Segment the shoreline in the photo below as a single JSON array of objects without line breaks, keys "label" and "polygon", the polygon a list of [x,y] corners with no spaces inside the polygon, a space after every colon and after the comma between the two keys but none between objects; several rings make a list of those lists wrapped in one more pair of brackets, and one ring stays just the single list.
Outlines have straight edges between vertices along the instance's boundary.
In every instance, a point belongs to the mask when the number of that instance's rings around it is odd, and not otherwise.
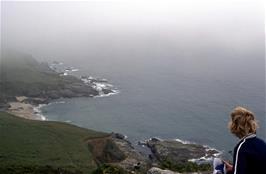
[{"label": "shoreline", "polygon": [[[28,97],[24,96],[15,96],[16,101],[10,101],[6,103],[8,107],[3,110],[6,111],[6,112],[16,116],[19,117],[32,120],[47,121],[47,119],[42,113],[41,109],[42,107],[53,103],[53,99],[35,98]],[[120,91],[118,90],[111,90],[113,91],[106,94],[104,93],[100,93],[97,95],[91,96],[94,98],[99,98],[108,97],[114,95],[119,94]]]},{"label": "shoreline", "polygon": [[[215,148],[213,148],[207,145],[202,145],[197,143],[179,139],[178,138],[172,139],[162,139],[154,137],[151,138],[143,141],[139,141],[136,145],[140,147],[141,148],[132,147],[136,150],[143,155],[147,157],[151,157],[157,159],[157,160],[161,158],[156,154],[153,151],[153,147],[149,145],[149,142],[151,142],[165,145],[164,143],[166,142],[170,142],[170,147],[168,143],[165,147],[166,148],[171,147],[171,146],[176,144],[176,142],[180,143],[184,145],[189,149],[191,145],[198,145],[203,147],[198,151],[202,151],[203,154],[198,156],[193,157],[195,156],[188,157],[187,161],[199,164],[209,163],[212,159],[214,157],[216,157],[222,155],[222,152]],[[43,121],[47,121],[47,119],[42,114],[41,109],[42,107],[53,103],[53,102],[39,98],[30,98],[23,96],[16,97],[16,101],[12,102],[8,102],[9,108],[5,111],[7,112],[18,117],[24,118],[25,119]],[[122,134],[119,134],[118,139],[125,140],[123,141],[128,141],[126,136]],[[169,148],[169,152],[170,152],[174,149]],[[166,154],[159,154],[159,156],[163,156]],[[60,103],[66,103],[61,101]],[[132,142],[128,142],[131,144],[132,146]],[[145,149],[146,153],[143,153]],[[143,148],[142,150],[139,149]],[[37,100],[38,102],[35,101]]]},{"label": "shoreline", "polygon": [[[21,100],[20,101],[19,97],[16,97],[17,99],[17,101],[12,102],[8,102],[9,108],[6,109],[6,113],[7,112],[13,115],[23,118],[33,120],[45,121],[46,120],[45,116],[43,116],[40,109],[44,106],[47,104],[41,104],[33,105],[35,104],[26,103],[23,101],[27,99],[27,97],[22,97],[25,99]],[[20,98],[22,98],[21,96]]]},{"label": "shoreline", "polygon": [[[16,97],[17,101],[15,102],[10,102],[8,103],[10,107],[6,110],[9,113],[22,118],[26,119],[42,121],[48,121],[44,115],[42,115],[41,108],[44,106],[54,103],[54,102],[49,101],[51,102],[45,103],[47,102],[37,103],[27,102],[27,100],[31,98],[22,96],[20,97]],[[199,164],[203,162],[210,162],[213,157],[222,156],[223,152],[215,148],[211,147],[208,145],[204,145],[193,142],[188,141],[179,139],[178,138],[170,139],[163,139],[155,137],[150,138],[143,141],[139,140],[137,144],[136,145],[144,149],[140,150],[139,148],[133,147],[137,149],[138,149],[139,152],[148,151],[148,153],[143,153],[148,156],[150,155],[151,149],[152,148],[148,147],[148,142],[154,140],[158,142],[162,142],[169,141],[174,142],[172,143],[178,142],[184,145],[199,145],[205,148],[205,154],[197,158],[192,158],[188,159],[189,162],[193,162]],[[118,138],[128,141],[127,136],[119,133],[120,137]],[[216,152],[211,155],[207,153],[210,152]],[[65,103],[64,101],[60,101],[57,103]],[[94,96],[97,97],[105,97],[103,96]],[[43,100],[39,98],[38,98],[38,100]],[[68,121],[69,124],[72,121]],[[23,100],[20,99],[23,98]],[[131,141],[130,144],[132,143]]]},{"label": "shoreline", "polygon": [[[121,161],[114,163],[114,165],[118,166],[126,170],[130,171],[134,171],[138,168],[146,168],[147,166],[156,167],[160,167],[161,164],[163,164],[164,159],[170,159],[170,163],[174,165],[182,164],[186,166],[191,164],[189,163],[194,163],[196,168],[202,165],[208,166],[211,162],[213,158],[218,156],[222,153],[216,149],[212,148],[208,146],[195,143],[183,140],[177,139],[161,139],[153,137],[143,142],[139,142],[138,146],[146,149],[148,153],[144,153],[137,148],[132,145],[132,142],[129,141],[125,135],[118,133],[112,133],[112,140],[120,150],[122,153],[127,155],[127,157]],[[6,111],[11,114],[25,119],[43,121],[47,120],[41,113],[41,108],[46,105],[54,102],[44,103],[36,103],[28,102],[29,97],[19,101],[19,97],[16,97],[17,101],[8,103],[10,107]],[[177,153],[182,155],[179,157],[175,157],[176,152]],[[174,168],[168,168],[174,171]],[[196,155],[191,155],[191,153],[194,154]]]}]

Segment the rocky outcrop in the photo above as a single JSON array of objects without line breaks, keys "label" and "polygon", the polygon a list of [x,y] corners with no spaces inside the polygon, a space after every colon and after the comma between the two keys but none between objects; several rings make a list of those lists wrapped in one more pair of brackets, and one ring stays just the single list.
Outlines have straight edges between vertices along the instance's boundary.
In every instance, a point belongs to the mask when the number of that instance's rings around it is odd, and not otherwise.
[{"label": "rocky outcrop", "polygon": [[[100,165],[103,164],[107,164],[121,168],[128,173],[146,173],[146,172],[150,167],[150,163],[147,157],[146,157],[139,152],[135,149],[134,148],[129,141],[127,141],[123,135],[118,133],[113,133],[109,136],[104,138],[97,139],[93,139],[88,141],[89,146],[91,149],[96,162]],[[93,147],[98,147],[96,148],[93,149]]]},{"label": "rocky outcrop", "polygon": [[[49,66],[48,63],[40,63],[36,60],[30,55],[25,54],[14,51],[5,51],[2,56],[3,61],[1,61],[0,82],[0,108],[7,108],[6,103],[17,101],[13,98],[16,96],[25,96],[29,98],[41,98],[47,101],[55,99],[63,98],[84,97],[91,97],[101,95],[107,95],[110,93],[116,93],[111,84],[108,84],[106,79],[95,78],[84,76],[80,78],[72,74],[67,74],[62,76],[61,72],[58,72],[53,69],[53,66]],[[36,100],[29,99],[32,104],[40,104],[40,102]],[[70,67],[64,70],[73,72],[77,70]],[[61,63],[53,62],[54,65],[58,65]]]},{"label": "rocky outcrop", "polygon": [[150,174],[176,174],[180,173],[193,174],[207,174],[211,173],[211,168],[210,164],[198,164],[194,162],[188,161],[193,158],[210,157],[218,152],[214,150],[210,150],[206,147],[201,145],[195,144],[187,144],[173,140],[162,140],[155,138],[153,138],[148,141],[146,141],[146,145],[151,149],[152,153],[149,159],[148,156],[135,149],[133,145],[129,142],[123,134],[117,133],[111,133],[108,137],[99,139],[90,140],[89,143],[93,147],[98,147],[93,150],[93,154],[98,164],[105,164],[115,166],[122,169],[128,173],[132,173],[141,174],[145,173]]},{"label": "rocky outcrop", "polygon": [[146,143],[149,148],[150,148],[153,155],[151,158],[153,157],[157,159],[159,162],[168,161],[175,163],[176,164],[183,164],[189,161],[193,161],[193,159],[201,159],[203,160],[207,158],[214,157],[214,155],[218,153],[218,151],[208,148],[208,147],[197,144],[190,143],[190,144],[177,141],[173,140],[162,140],[154,138],[153,138],[146,142]]},{"label": "rocky outcrop", "polygon": [[126,157],[126,156],[122,150],[118,147],[110,135],[106,137],[98,138],[94,139],[90,139],[88,142],[89,147],[93,154],[95,162],[98,164],[109,163],[114,163],[119,162],[125,159]]},{"label": "rocky outcrop", "polygon": [[130,142],[125,139],[121,138],[121,135],[122,134],[117,134],[120,135],[120,136],[116,137],[112,137],[113,141],[114,141],[121,151],[123,151],[126,157],[126,158],[118,163],[116,163],[116,165],[131,173],[133,172],[136,173],[143,173],[147,171],[150,167],[150,162],[148,158],[144,155],[142,154],[133,147]]},{"label": "rocky outcrop", "polygon": [[85,84],[81,81],[80,82],[76,82],[64,84],[63,86],[59,88],[59,87],[43,90],[40,90],[38,89],[34,91],[29,91],[26,96],[29,97],[34,98],[38,97],[37,98],[49,99],[51,100],[53,99],[64,98],[83,97],[90,97],[95,96],[99,94],[99,92],[90,86]]},{"label": "rocky outcrop", "polygon": [[[149,157],[152,162],[152,166],[161,168],[163,169],[154,168],[148,172],[158,174],[163,173],[167,173],[172,174],[171,171],[183,173],[194,173],[192,172],[201,173],[207,173],[205,174],[211,173],[212,167],[211,163],[211,159],[219,154],[219,152],[206,146],[201,145],[193,143],[184,142],[177,140],[163,140],[156,138],[152,138],[145,142],[141,142],[138,144],[145,144],[151,151]],[[168,170],[161,170],[166,169]]]}]

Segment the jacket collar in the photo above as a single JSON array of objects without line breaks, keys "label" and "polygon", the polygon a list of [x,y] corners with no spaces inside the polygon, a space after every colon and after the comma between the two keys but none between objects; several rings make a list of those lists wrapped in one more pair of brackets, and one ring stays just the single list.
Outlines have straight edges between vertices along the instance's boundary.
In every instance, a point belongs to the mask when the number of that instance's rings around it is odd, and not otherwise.
[{"label": "jacket collar", "polygon": [[248,139],[256,137],[256,134],[252,133],[249,134],[240,139],[239,142],[243,141],[244,139]]}]

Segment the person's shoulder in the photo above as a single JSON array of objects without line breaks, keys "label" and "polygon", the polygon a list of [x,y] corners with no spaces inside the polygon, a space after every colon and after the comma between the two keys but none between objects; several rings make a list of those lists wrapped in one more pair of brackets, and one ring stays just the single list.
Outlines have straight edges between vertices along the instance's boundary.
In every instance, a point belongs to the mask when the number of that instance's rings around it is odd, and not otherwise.
[{"label": "person's shoulder", "polygon": [[263,149],[266,150],[266,142],[264,140],[257,137],[256,136],[255,141],[256,143],[261,146],[265,148]]},{"label": "person's shoulder", "polygon": [[261,161],[261,162],[265,164],[266,160],[266,142],[264,140],[257,137],[254,140],[254,145],[253,143],[252,149],[255,149],[252,151],[256,151],[253,153],[256,153],[257,159],[258,157]]},{"label": "person's shoulder", "polygon": [[237,145],[235,146],[235,150],[244,151],[249,151],[253,149],[254,151],[254,147],[261,149],[265,151],[266,151],[266,142],[263,140],[259,138],[255,135],[253,136],[251,136],[243,139],[239,141]]},{"label": "person's shoulder", "polygon": [[266,154],[266,143],[263,139],[256,137],[246,140],[246,148],[253,150],[259,151],[264,154]]},{"label": "person's shoulder", "polygon": [[262,139],[258,137],[253,137],[255,138],[248,139],[247,143],[248,142],[258,144],[266,147],[266,142]]},{"label": "person's shoulder", "polygon": [[258,137],[256,137],[256,140],[262,143],[266,144],[266,142],[262,139]]}]

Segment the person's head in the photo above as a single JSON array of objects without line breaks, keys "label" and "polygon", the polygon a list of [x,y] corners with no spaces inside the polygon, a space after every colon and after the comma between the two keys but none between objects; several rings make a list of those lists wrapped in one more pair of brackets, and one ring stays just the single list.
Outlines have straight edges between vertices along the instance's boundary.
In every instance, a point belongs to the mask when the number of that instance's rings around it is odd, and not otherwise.
[{"label": "person's head", "polygon": [[256,133],[256,130],[258,127],[257,121],[253,113],[247,109],[242,107],[237,107],[232,111],[231,115],[231,119],[228,126],[231,132],[239,138],[243,138],[245,136],[251,133]]}]

